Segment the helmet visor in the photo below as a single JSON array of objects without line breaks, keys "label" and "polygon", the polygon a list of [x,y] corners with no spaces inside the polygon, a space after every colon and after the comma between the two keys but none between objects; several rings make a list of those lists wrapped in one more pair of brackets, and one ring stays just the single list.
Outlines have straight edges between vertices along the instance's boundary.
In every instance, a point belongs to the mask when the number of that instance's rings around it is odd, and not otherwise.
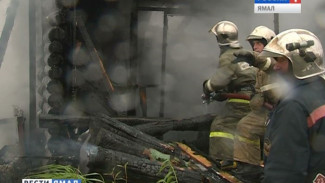
[{"label": "helmet visor", "polygon": [[278,53],[271,51],[269,51],[264,49],[259,55],[259,56],[264,57],[283,57],[286,56],[280,53]]}]

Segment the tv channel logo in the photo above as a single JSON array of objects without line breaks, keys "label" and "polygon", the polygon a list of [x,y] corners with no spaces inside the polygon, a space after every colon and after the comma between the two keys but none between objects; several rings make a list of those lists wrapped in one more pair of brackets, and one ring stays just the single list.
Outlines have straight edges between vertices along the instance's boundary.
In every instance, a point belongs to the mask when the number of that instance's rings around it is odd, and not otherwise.
[{"label": "tv channel logo", "polygon": [[301,13],[301,0],[255,0],[254,7],[254,13]]},{"label": "tv channel logo", "polygon": [[82,183],[81,179],[22,179],[22,183]]}]

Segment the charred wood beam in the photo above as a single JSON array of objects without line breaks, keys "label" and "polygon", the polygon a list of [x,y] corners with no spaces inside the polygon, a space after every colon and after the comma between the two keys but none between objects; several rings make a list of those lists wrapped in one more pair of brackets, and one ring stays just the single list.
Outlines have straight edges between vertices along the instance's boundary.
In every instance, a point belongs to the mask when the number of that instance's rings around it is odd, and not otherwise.
[{"label": "charred wood beam", "polygon": [[114,133],[112,133],[105,129],[101,128],[96,128],[99,124],[95,122],[91,125],[90,131],[91,137],[89,143],[94,144],[103,148],[110,149],[114,149],[114,150],[122,152],[136,156],[144,158],[148,158],[148,157],[145,152],[147,148],[144,146],[130,139],[125,138]]},{"label": "charred wood beam", "polygon": [[[152,151],[152,146],[147,147],[144,143],[140,143],[132,138],[127,138],[111,132],[105,129],[101,128],[100,124],[99,124],[95,122],[92,126],[90,131],[91,137],[89,141],[89,143],[94,144],[103,148],[110,149],[114,149],[114,150],[129,154],[143,158],[152,159],[153,159],[152,154],[151,155]],[[176,154],[179,159],[184,160],[186,161],[190,159],[190,157],[184,153],[180,153]]]},{"label": "charred wood beam", "polygon": [[19,143],[20,153],[22,156],[25,152],[25,147],[26,137],[25,124],[26,118],[25,118],[23,110],[21,109],[17,106],[15,106],[14,109],[14,114],[17,119],[17,123],[18,137]]},{"label": "charred wood beam", "polygon": [[[213,183],[222,183],[226,181],[216,173],[210,172],[206,168],[198,166],[182,149],[177,146],[171,144],[167,144],[151,136],[144,133],[133,127],[127,125],[104,114],[100,114],[96,116],[89,118],[90,122],[90,138],[88,137],[84,142],[80,149],[79,155],[79,165],[85,166],[89,168],[90,172],[98,172],[106,174],[112,171],[116,167],[125,166],[127,170],[127,180],[134,183],[143,182],[144,179],[147,182],[155,182],[160,179],[161,179],[167,174],[167,170],[161,174],[158,173],[162,166],[161,162],[165,160],[165,156],[170,155],[167,159],[172,162],[179,182],[185,183],[207,182],[202,180],[213,180],[208,182]],[[65,155],[66,156],[72,156],[78,154],[79,144],[73,141],[69,141],[64,147],[62,152],[70,152],[67,154],[55,153],[55,156]],[[58,141],[53,141],[52,145],[55,145]],[[165,155],[161,155],[160,153],[164,153]],[[61,140],[59,139],[52,139],[55,140]]]},{"label": "charred wood beam", "polygon": [[193,13],[200,11],[205,11],[199,6],[199,2],[193,2],[178,0],[164,0],[160,1],[154,0],[139,0],[137,6],[137,10],[140,11],[160,11],[164,12],[169,15],[179,15],[183,16],[183,15],[187,16],[189,15],[193,16]]},{"label": "charred wood beam", "polygon": [[[40,126],[42,128],[49,128],[57,126],[59,124],[63,124],[68,123],[72,125],[74,125],[78,127],[88,127],[89,125],[89,121],[94,117],[88,116],[81,116],[61,115],[46,114],[42,114],[39,116]],[[172,119],[153,118],[149,118],[119,117],[111,117],[127,125],[132,126],[145,124],[157,122],[160,123],[165,122],[176,121]]]},{"label": "charred wood beam", "polygon": [[88,127],[89,125],[90,120],[91,122],[92,117],[86,116],[79,116],[61,115],[42,114],[39,116],[39,120],[40,128],[55,128],[61,125],[66,125],[68,124],[77,127]]},{"label": "charred wood beam", "polygon": [[171,14],[177,13],[176,14],[182,13],[185,8],[187,8],[189,3],[185,1],[175,0],[165,0],[161,1],[153,0],[141,0],[139,1],[137,6],[139,10],[152,11],[165,11],[170,13]]},{"label": "charred wood beam", "polygon": [[[125,152],[125,150],[129,149],[129,151],[133,150],[131,143],[129,147],[125,146],[127,149],[123,149],[124,152],[120,151],[114,146],[111,146],[107,148],[103,148],[103,146],[96,146],[88,144],[82,148],[80,154],[88,155],[81,158],[82,162],[87,165],[88,168],[90,168],[90,172],[111,172],[117,167],[126,167],[127,170],[128,180],[133,180],[130,182],[143,182],[144,179],[147,182],[155,182],[163,177],[168,172],[163,172],[162,174],[158,175],[159,170],[162,166],[161,159],[159,159],[160,156],[156,156],[150,153],[152,149],[147,149],[148,152],[140,154],[144,154],[149,155],[143,157],[138,154],[134,155],[130,153],[131,152]],[[179,182],[192,182],[194,179],[196,183],[197,181],[206,182],[202,180],[209,180],[210,183],[223,183],[227,182],[224,178],[220,176],[218,172],[212,172],[205,168],[200,166],[191,159],[184,159],[177,155],[173,156],[169,156],[168,160],[175,163],[172,165],[176,171]],[[187,178],[190,172],[195,176]],[[103,141],[108,140],[103,138],[102,138]],[[140,175],[142,178],[138,179]],[[99,137],[95,137],[96,139]]]},{"label": "charred wood beam", "polygon": [[[132,4],[132,10],[130,16],[130,32],[129,53],[130,53],[129,60],[129,65],[128,63],[129,69],[129,77],[130,83],[135,83],[139,82],[137,80],[138,76],[137,75],[139,65],[138,54],[138,13],[136,9],[138,2],[139,1],[135,0]],[[144,111],[147,109],[142,109],[143,113],[145,113]],[[142,101],[140,98],[140,102]]]},{"label": "charred wood beam", "polygon": [[[81,116],[61,115],[45,114],[41,114],[39,117],[40,127],[43,128],[50,128],[55,127],[58,125],[66,124],[68,123],[71,125],[78,127],[89,127],[89,122],[94,118],[90,116]],[[130,126],[145,124],[155,122],[168,122],[173,120],[171,119],[164,119],[142,118],[116,117],[112,117],[115,119]]]},{"label": "charred wood beam", "polygon": [[128,117],[113,117],[113,118],[130,126],[142,125],[150,123],[157,122],[161,123],[166,122],[174,121],[176,120],[165,118],[144,118]]},{"label": "charred wood beam", "polygon": [[126,138],[131,139],[138,143],[142,144],[148,147],[154,148],[165,153],[174,153],[174,148],[171,146],[153,137],[146,134],[135,128],[133,128],[123,123],[104,114],[97,117],[63,116],[43,115],[40,116],[40,128],[46,128],[55,129],[63,125],[73,125],[79,127],[88,126],[91,121],[98,123],[98,126],[95,128],[103,128],[111,132]]},{"label": "charred wood beam", "polygon": [[192,130],[198,131],[196,130],[209,130],[212,122],[215,117],[216,116],[212,115],[208,114],[209,115],[205,115],[191,118],[187,119],[178,120],[164,121],[160,121],[137,125],[135,126],[134,127],[147,134],[156,136],[157,135],[161,135],[171,130],[177,130],[181,131]]},{"label": "charred wood beam", "polygon": [[180,154],[180,150],[176,149],[172,146],[152,136],[146,134],[135,128],[129,126],[123,123],[104,114],[102,114],[97,117],[96,121],[101,122],[100,127],[105,129],[111,132],[126,138],[131,139],[134,141],[143,145],[150,148],[153,148],[161,152],[168,154]]},{"label": "charred wood beam", "polygon": [[[37,125],[36,124],[36,19],[36,4],[35,0],[30,0],[29,3],[29,90],[30,94],[29,99],[30,100],[29,105],[29,133],[33,133]],[[31,136],[30,138],[32,138],[32,135]]]},{"label": "charred wood beam", "polygon": [[165,97],[165,93],[166,75],[166,62],[167,44],[167,39],[168,25],[168,21],[167,14],[168,13],[164,12],[163,25],[163,35],[162,52],[162,56],[161,73],[161,79],[160,83],[161,87],[160,92],[160,106],[159,117],[163,117],[164,115]]},{"label": "charred wood beam", "polygon": [[[209,129],[212,121],[216,116],[211,114],[206,114],[208,115],[203,115],[195,117],[184,119],[177,120],[173,119],[153,118],[146,118],[114,117],[111,118],[130,126],[133,126],[139,130],[150,135],[159,135],[164,133],[170,130],[204,130]],[[59,115],[42,114],[39,116],[40,128],[50,128],[55,127],[59,125],[69,124],[73,126],[80,127],[89,127],[89,122],[95,119],[94,117],[88,116],[81,116]]]},{"label": "charred wood beam", "polygon": [[108,92],[112,91],[113,93],[114,89],[113,85],[107,73],[102,60],[99,56],[97,51],[88,33],[85,25],[84,22],[81,17],[76,17],[76,23],[77,27],[79,30],[81,35],[84,40],[86,46],[90,54],[91,60],[98,63],[101,69],[101,71],[104,77],[106,82],[105,83],[107,86]]}]

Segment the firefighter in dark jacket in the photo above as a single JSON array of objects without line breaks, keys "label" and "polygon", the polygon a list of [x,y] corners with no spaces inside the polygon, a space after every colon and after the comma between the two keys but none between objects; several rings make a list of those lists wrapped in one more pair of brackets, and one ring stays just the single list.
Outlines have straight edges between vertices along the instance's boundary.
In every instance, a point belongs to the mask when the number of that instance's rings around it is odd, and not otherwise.
[{"label": "firefighter in dark jacket", "polygon": [[228,166],[227,160],[233,160],[233,143],[236,126],[238,121],[250,111],[249,100],[240,98],[225,98],[218,94],[227,93],[233,93],[248,96],[252,95],[255,82],[255,78],[257,69],[249,65],[246,61],[238,62],[233,62],[236,57],[232,54],[236,51],[242,50],[242,48],[238,41],[238,30],[236,25],[229,21],[222,21],[214,25],[210,31],[216,36],[220,49],[220,53],[218,67],[214,75],[212,75],[210,79],[204,81],[203,86],[204,98],[209,98],[212,92],[216,92],[217,96],[213,98],[219,101],[227,100],[225,107],[225,113],[221,116],[216,117],[211,126],[210,131],[209,150],[209,154],[213,159],[218,161],[224,167]]},{"label": "firefighter in dark jacket", "polygon": [[266,46],[260,56],[270,57],[274,57],[277,61],[274,68],[280,78],[277,80],[278,86],[278,92],[281,97],[279,102],[270,116],[270,120],[266,123],[267,127],[265,137],[264,151],[266,158],[264,172],[264,183],[284,183],[325,182],[325,85],[324,76],[325,70],[323,60],[323,50],[320,41],[314,34],[309,31],[301,29],[290,29],[279,34]]}]

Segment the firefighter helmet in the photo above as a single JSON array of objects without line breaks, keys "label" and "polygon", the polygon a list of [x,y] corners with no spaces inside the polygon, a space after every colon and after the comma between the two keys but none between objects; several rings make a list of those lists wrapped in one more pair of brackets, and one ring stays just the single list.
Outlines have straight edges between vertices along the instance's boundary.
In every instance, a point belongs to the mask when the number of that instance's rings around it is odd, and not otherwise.
[{"label": "firefighter helmet", "polygon": [[231,47],[236,48],[240,47],[240,45],[238,41],[238,29],[236,25],[232,22],[228,21],[220,21],[212,27],[209,31],[210,32],[212,32],[217,38],[218,42],[220,46],[225,46],[229,45]]},{"label": "firefighter helmet", "polygon": [[255,28],[247,38],[247,42],[248,40],[252,45],[251,41],[254,40],[263,40],[261,41],[265,47],[267,43],[271,41],[275,36],[275,35],[274,31],[265,26],[259,26]]},{"label": "firefighter helmet", "polygon": [[283,31],[270,41],[259,56],[272,57],[285,57],[289,59],[292,64],[293,73],[295,77],[299,79],[303,79],[322,74],[325,72],[325,69],[323,65],[323,51],[321,43],[319,39],[311,32],[307,30],[301,29],[288,29],[290,30]]}]

